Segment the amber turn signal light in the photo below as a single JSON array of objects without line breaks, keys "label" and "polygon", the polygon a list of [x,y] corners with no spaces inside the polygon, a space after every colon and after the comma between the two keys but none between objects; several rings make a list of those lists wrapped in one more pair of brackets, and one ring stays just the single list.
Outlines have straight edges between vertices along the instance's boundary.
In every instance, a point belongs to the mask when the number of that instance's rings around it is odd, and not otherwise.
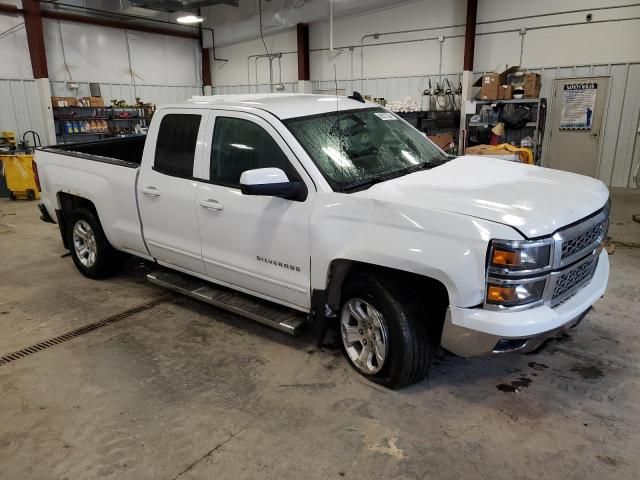
[{"label": "amber turn signal light", "polygon": [[491,264],[498,266],[516,266],[520,264],[519,252],[515,251],[500,250],[500,249],[495,248],[492,252]]},{"label": "amber turn signal light", "polygon": [[489,285],[487,291],[487,301],[493,303],[506,303],[511,302],[515,299],[516,293],[516,287],[510,287],[493,285]]}]

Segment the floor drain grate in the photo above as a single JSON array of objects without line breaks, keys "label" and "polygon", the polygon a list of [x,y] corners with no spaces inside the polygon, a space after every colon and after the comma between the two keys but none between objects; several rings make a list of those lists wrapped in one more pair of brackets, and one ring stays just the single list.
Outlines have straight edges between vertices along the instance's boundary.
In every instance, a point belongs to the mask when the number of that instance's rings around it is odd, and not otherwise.
[{"label": "floor drain grate", "polygon": [[0,357],[0,366],[7,364],[46,349],[73,339],[124,319],[154,307],[169,300],[173,296],[165,296],[108,317],[96,322],[78,328],[63,334]]}]

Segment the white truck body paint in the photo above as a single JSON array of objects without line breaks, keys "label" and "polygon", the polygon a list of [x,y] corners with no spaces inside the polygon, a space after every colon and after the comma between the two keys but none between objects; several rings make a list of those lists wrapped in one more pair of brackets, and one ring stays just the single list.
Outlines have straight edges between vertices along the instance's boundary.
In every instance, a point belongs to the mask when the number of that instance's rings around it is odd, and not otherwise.
[{"label": "white truck body paint", "polygon": [[[440,166],[389,180],[355,193],[334,192],[307,153],[280,120],[294,117],[378,106],[329,96],[279,94],[200,97],[179,105],[159,107],[149,130],[136,186],[136,169],[97,161],[87,161],[47,149],[35,153],[43,189],[42,200],[51,216],[60,206],[57,195],[62,191],[86,198],[95,205],[107,237],[115,248],[149,259],[144,241],[158,263],[303,311],[309,311],[313,289],[325,290],[331,262],[342,258],[428,276],[442,282],[449,294],[451,322],[456,326],[497,336],[514,337],[539,334],[562,325],[590,307],[603,293],[608,279],[608,258],[603,250],[594,278],[583,289],[556,308],[543,306],[521,311],[493,311],[480,308],[485,296],[487,246],[491,239],[517,240],[547,236],[600,210],[608,200],[608,191],[602,182],[579,175],[482,157],[460,157]],[[220,116],[243,118],[259,124],[272,136],[306,184],[308,195],[302,203],[273,197],[242,195],[239,189],[212,184],[208,179],[215,117]],[[204,116],[200,128],[192,178],[177,178],[159,174],[152,169],[159,123],[164,114],[199,111]],[[151,186],[161,195],[148,194]],[[207,208],[217,202],[222,208]],[[136,197],[140,208],[140,225]]]}]

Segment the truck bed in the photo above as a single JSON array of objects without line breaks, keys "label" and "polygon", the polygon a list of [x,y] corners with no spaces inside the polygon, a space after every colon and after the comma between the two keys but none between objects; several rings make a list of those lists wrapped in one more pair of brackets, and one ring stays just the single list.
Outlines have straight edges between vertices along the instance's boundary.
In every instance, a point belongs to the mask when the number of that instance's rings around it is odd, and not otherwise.
[{"label": "truck bed", "polygon": [[142,159],[146,135],[135,135],[126,137],[82,143],[78,143],[64,144],[42,148],[41,150],[89,160],[105,162],[132,168],[136,168],[140,166]]}]

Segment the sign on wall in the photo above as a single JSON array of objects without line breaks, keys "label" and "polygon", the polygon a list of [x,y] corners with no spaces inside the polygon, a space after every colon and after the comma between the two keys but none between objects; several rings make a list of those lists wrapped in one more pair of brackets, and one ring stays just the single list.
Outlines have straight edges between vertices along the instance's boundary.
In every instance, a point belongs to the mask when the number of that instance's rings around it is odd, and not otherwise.
[{"label": "sign on wall", "polygon": [[592,121],[596,98],[598,84],[594,82],[576,83],[566,84],[563,86],[562,107],[559,129],[579,129],[586,130],[591,129]]}]

